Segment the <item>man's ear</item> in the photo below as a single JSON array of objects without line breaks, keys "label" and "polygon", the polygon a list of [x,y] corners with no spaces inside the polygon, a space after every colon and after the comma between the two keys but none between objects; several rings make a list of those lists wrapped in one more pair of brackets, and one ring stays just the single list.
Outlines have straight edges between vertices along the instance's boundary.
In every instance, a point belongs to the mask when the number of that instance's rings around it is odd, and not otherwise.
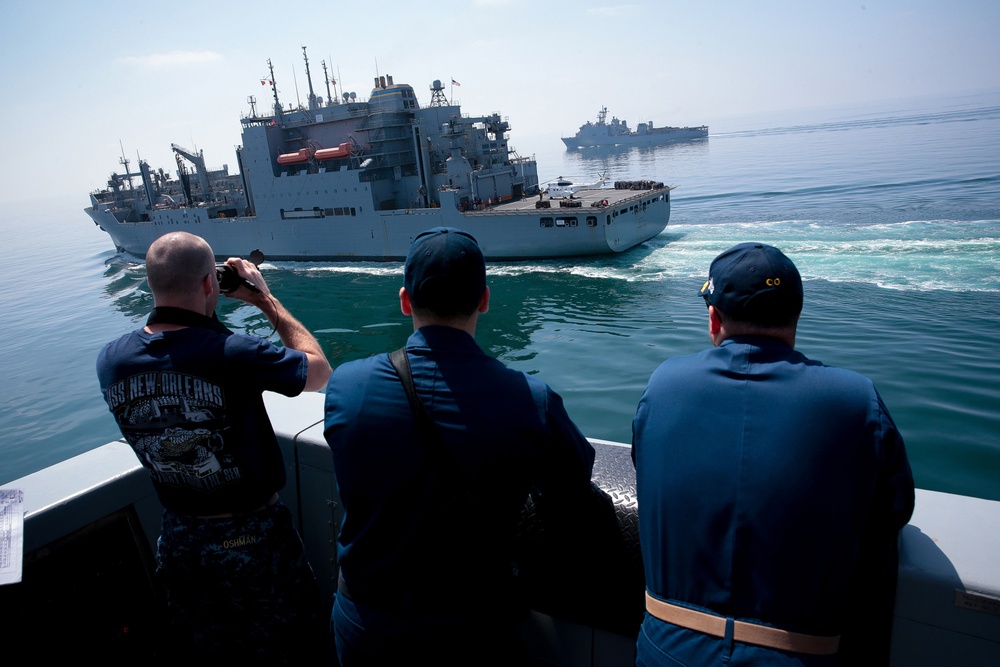
[{"label": "man's ear", "polygon": [[718,335],[722,328],[722,323],[718,312],[715,307],[710,305],[708,308],[709,324],[709,332],[712,337]]},{"label": "man's ear", "polygon": [[709,337],[713,345],[717,347],[720,345],[723,339],[723,324],[719,313],[714,306],[708,305],[708,329]]},{"label": "man's ear", "polygon": [[399,292],[400,308],[402,313],[407,316],[412,316],[412,307],[408,293],[405,287],[401,287]]},{"label": "man's ear", "polygon": [[480,302],[478,310],[479,314],[484,314],[488,312],[489,309],[490,293],[489,287],[487,285],[484,289]]}]

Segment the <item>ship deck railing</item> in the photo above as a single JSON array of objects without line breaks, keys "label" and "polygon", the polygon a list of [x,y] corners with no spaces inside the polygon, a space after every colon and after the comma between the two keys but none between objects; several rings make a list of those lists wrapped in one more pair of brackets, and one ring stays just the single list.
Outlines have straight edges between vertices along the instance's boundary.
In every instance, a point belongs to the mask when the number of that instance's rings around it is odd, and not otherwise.
[{"label": "ship deck railing", "polygon": [[[25,492],[23,582],[0,587],[0,601],[11,612],[4,624],[9,636],[30,644],[34,658],[94,655],[148,659],[163,644],[158,623],[164,606],[152,577],[152,557],[162,511],[146,472],[127,443],[117,440],[2,486]],[[1000,664],[1000,573],[995,562],[1000,549],[1000,502],[918,489],[913,517],[902,531],[890,661],[891,667]],[[288,482],[280,497],[293,513],[328,606],[332,603],[338,573],[334,546],[343,514],[334,479],[332,457],[323,435],[323,395],[312,392],[293,398],[265,393],[265,402],[283,451]],[[522,629],[536,656],[546,664],[587,667],[635,664],[634,646],[642,611],[642,582],[631,581],[621,604],[604,610],[608,617],[631,620],[627,628],[610,628],[602,619],[535,609]],[[628,445],[592,439],[597,455],[594,484],[612,500],[626,557],[631,564],[639,557],[633,472]],[[583,598],[605,600],[619,584],[623,561],[604,545],[598,542],[569,559],[583,564],[587,576],[572,585]]]}]

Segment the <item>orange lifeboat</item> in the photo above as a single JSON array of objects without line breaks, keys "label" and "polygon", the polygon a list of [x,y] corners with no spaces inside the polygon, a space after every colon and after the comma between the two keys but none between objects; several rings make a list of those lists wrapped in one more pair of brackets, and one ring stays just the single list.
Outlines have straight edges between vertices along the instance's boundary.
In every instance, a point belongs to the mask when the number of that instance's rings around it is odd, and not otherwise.
[{"label": "orange lifeboat", "polygon": [[304,148],[294,153],[280,154],[277,159],[278,164],[293,164],[305,162],[312,158],[314,151],[312,148]]},{"label": "orange lifeboat", "polygon": [[349,157],[351,144],[349,142],[345,143],[341,143],[337,148],[328,148],[317,150],[315,153],[316,160],[321,161]]}]

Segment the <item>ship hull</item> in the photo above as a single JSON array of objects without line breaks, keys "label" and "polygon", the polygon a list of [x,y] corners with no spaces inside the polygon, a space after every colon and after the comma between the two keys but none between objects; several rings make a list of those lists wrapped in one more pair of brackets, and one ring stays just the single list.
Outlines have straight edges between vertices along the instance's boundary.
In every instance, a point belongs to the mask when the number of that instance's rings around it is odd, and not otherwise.
[{"label": "ship hull", "polygon": [[[414,236],[436,226],[457,227],[475,236],[488,260],[497,261],[546,258],[560,258],[612,254],[629,250],[660,234],[667,226],[670,213],[669,186],[639,191],[595,190],[578,193],[575,198],[587,207],[535,209],[535,198],[501,204],[484,211],[459,211],[455,206],[372,212],[361,218],[316,217],[289,220],[263,212],[253,216],[210,218],[206,210],[155,211],[150,221],[119,221],[111,210],[90,207],[85,210],[95,223],[112,238],[117,251],[143,259],[151,243],[162,234],[177,231],[189,232],[205,239],[219,258],[244,257],[259,249],[267,260],[278,261],[403,261]],[[598,207],[588,205],[603,199],[609,205]]]},{"label": "ship hull", "polygon": [[657,145],[677,141],[706,138],[708,134],[707,128],[673,128],[643,133],[637,133],[609,136],[585,136],[563,137],[562,140],[568,149],[597,147]]}]

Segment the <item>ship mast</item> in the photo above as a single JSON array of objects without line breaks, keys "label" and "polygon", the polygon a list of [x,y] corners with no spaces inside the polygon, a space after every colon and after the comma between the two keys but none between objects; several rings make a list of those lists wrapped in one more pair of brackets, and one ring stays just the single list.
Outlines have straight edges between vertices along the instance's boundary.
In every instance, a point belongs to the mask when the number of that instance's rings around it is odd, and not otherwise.
[{"label": "ship mast", "polygon": [[302,46],[304,60],[307,77],[307,81],[309,86],[309,94],[308,101],[310,110],[314,110],[317,108],[316,99],[312,85],[308,59],[306,52],[306,46]]},{"label": "ship mast", "polygon": [[269,58],[267,62],[269,68],[270,78],[274,100],[274,115],[277,117],[282,115],[282,110],[277,93],[277,87],[273,72],[273,66],[271,61]]},{"label": "ship mast", "polygon": [[129,160],[126,158],[123,145],[120,139],[120,147],[122,151],[122,157],[119,159],[119,163],[125,167],[125,176],[128,182],[128,186],[130,190],[133,189],[133,185],[131,175],[129,172]]},{"label": "ship mast", "polygon": [[[326,84],[327,96],[327,105],[338,104],[339,102],[336,97],[336,80],[330,77],[327,70],[327,65],[325,61],[321,61],[324,72],[324,80]],[[334,95],[331,97],[330,86],[331,80],[334,85]]]}]

